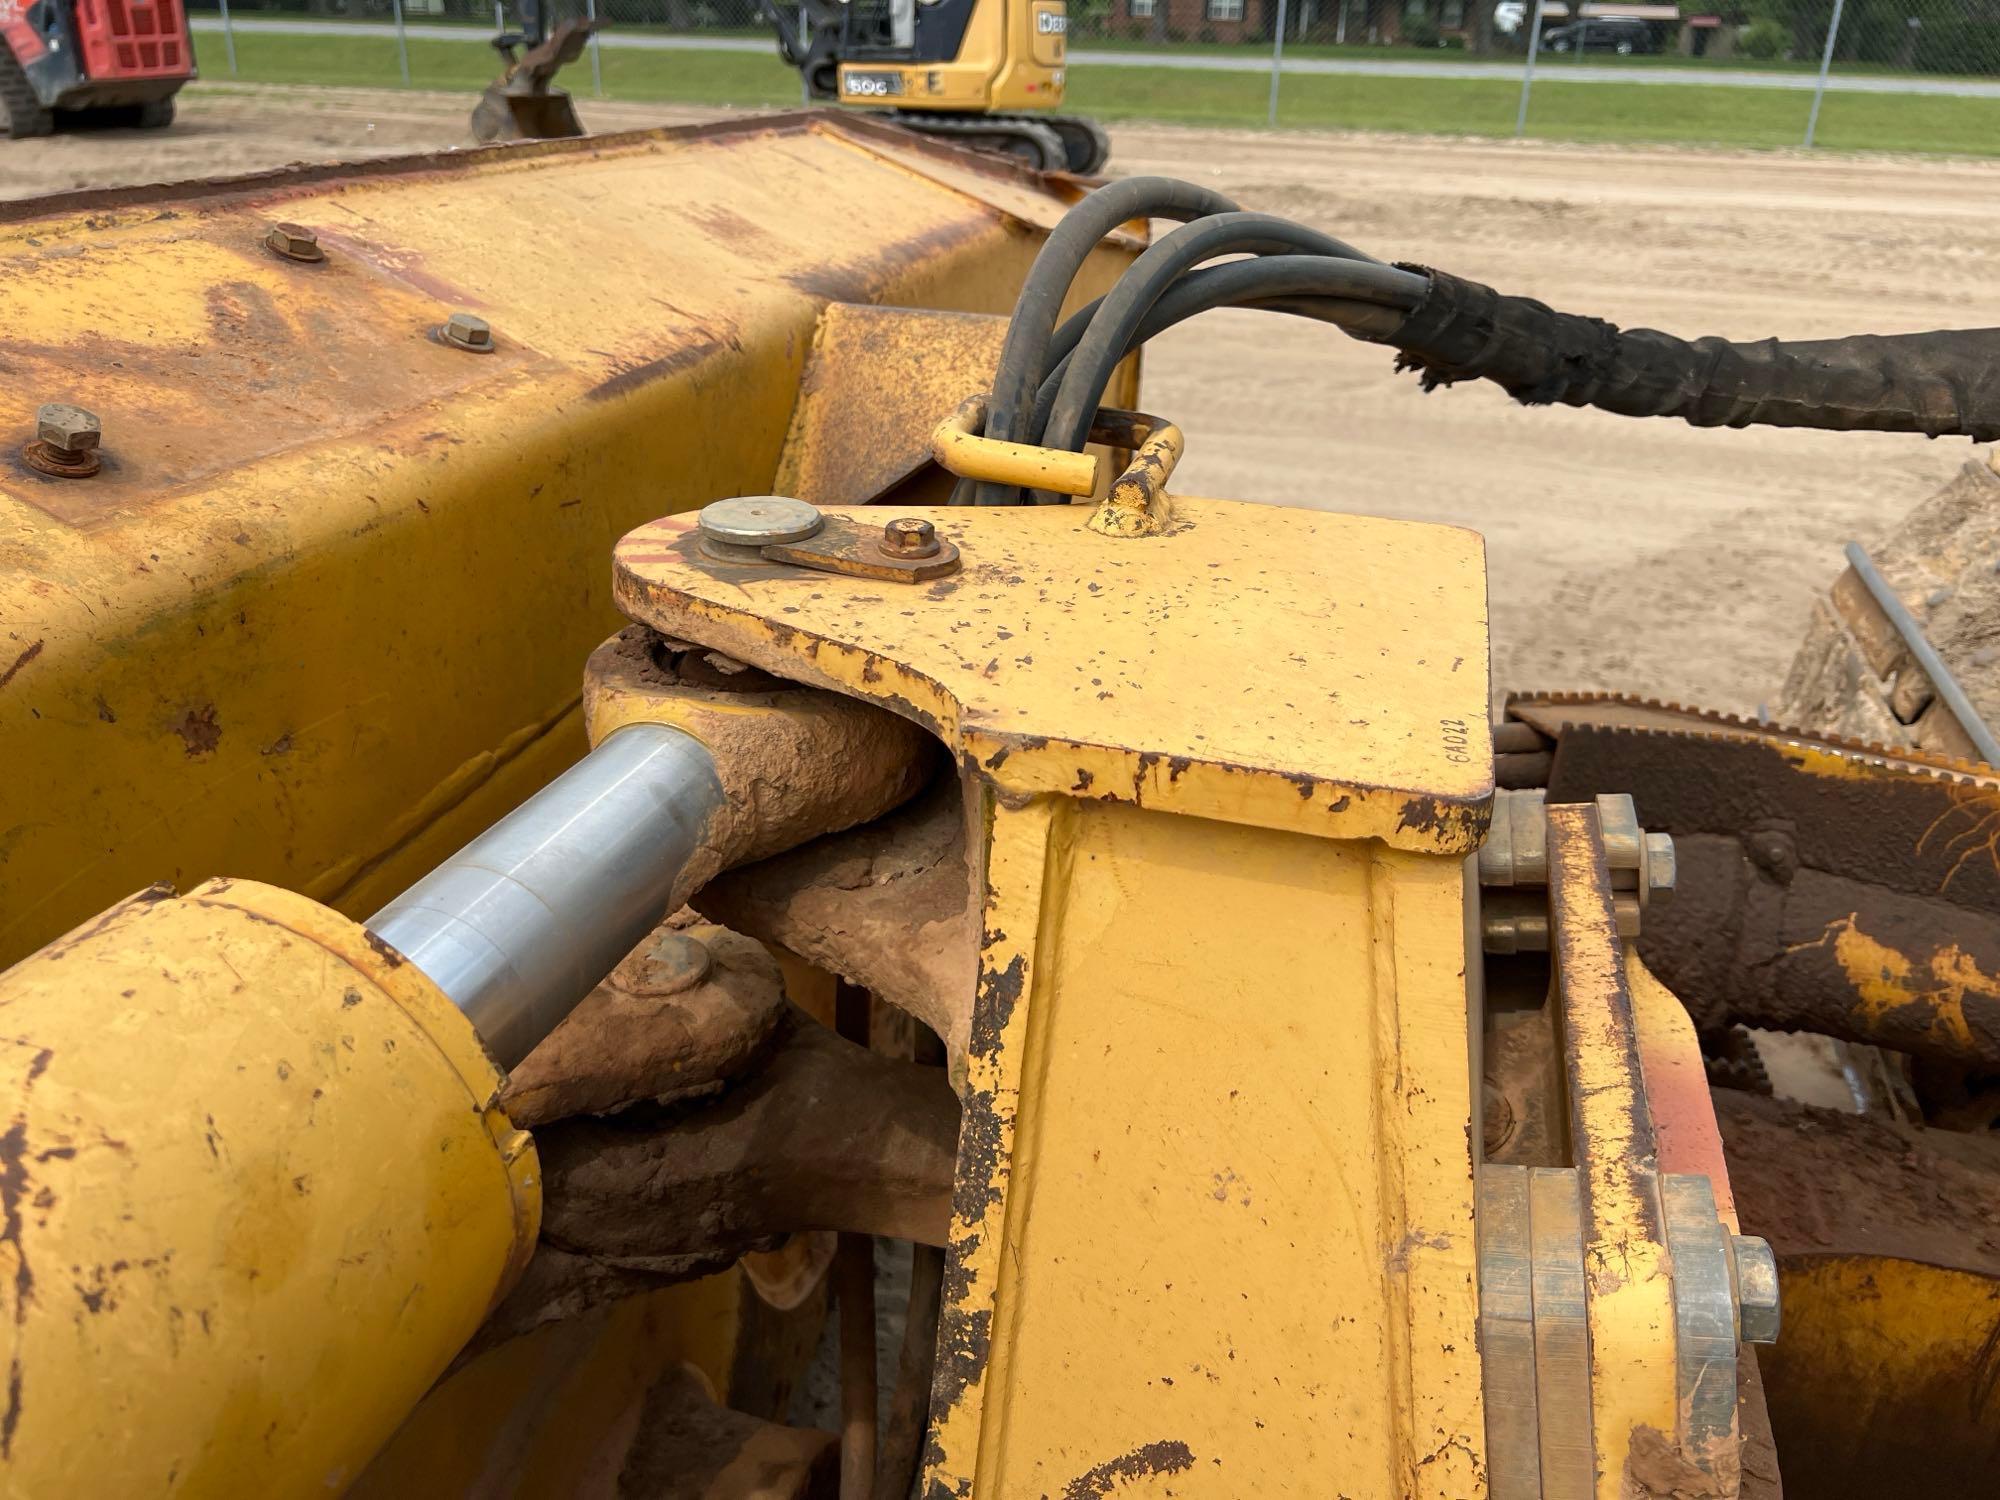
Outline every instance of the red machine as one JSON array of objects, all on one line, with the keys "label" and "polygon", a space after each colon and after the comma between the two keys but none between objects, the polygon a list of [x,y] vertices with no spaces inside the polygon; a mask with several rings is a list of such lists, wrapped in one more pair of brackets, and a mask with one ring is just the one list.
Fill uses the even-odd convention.
[{"label": "red machine", "polygon": [[183,0],[0,0],[0,115],[12,137],[48,134],[61,114],[118,110],[139,127],[158,128],[172,122],[175,93],[196,74]]}]

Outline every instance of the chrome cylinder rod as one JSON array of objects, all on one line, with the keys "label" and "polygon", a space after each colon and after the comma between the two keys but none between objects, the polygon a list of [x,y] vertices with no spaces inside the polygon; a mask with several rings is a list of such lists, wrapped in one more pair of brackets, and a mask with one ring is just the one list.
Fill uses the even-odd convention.
[{"label": "chrome cylinder rod", "polygon": [[708,749],[680,729],[640,723],[616,730],[579,762],[371,917],[367,928],[409,959],[466,1014],[503,1068],[520,1062],[665,915],[675,883],[725,796]]}]

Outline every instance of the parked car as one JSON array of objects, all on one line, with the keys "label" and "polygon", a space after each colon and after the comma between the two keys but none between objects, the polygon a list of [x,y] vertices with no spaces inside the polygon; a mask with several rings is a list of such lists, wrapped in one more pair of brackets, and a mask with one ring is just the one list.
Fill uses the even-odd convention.
[{"label": "parked car", "polygon": [[1658,33],[1651,23],[1636,18],[1605,17],[1590,19],[1546,30],[1543,34],[1543,47],[1557,53],[1607,51],[1622,55],[1659,52],[1660,48]]}]

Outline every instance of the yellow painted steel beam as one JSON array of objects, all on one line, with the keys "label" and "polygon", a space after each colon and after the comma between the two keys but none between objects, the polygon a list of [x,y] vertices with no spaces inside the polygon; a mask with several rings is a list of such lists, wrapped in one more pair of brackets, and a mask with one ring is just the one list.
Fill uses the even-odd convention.
[{"label": "yellow painted steel beam", "polygon": [[[606,548],[639,520],[772,484],[816,322],[829,301],[895,302],[986,313],[1008,308],[1040,240],[1076,192],[856,118],[789,117],[0,205],[0,696],[0,963],[10,962],[139,884],[229,872],[282,883],[353,914],[372,909],[579,755],[578,664],[618,622],[608,591]],[[52,479],[15,460],[41,401],[81,403],[102,417],[104,470],[92,479]],[[455,309],[490,322],[495,352],[468,354],[429,335]],[[314,230],[324,262],[280,260],[262,242],[274,219]],[[1092,257],[1074,295],[1096,296],[1135,249],[1123,240]]]},{"label": "yellow painted steel beam", "polygon": [[1569,1130],[1581,1194],[1581,1227],[1588,1320],[1592,1429],[1597,1500],[1619,1500],[1629,1493],[1628,1463],[1641,1429],[1649,1429],[1671,1447],[1681,1427],[1672,1262],[1666,1247],[1656,1146],[1603,846],[1594,804],[1562,804],[1547,807],[1551,935],[1558,979],[1559,1033],[1570,1106]]},{"label": "yellow painted steel beam", "polygon": [[962,1095],[965,1107],[934,1412],[930,1493],[1003,1497],[1151,1484],[1196,1497],[1295,1492],[1461,1500],[1482,1485],[1484,1430],[1477,1344],[1464,852],[1481,836],[1493,789],[1485,720],[1484,575],[1478,540],[1463,531],[1188,499],[1169,534],[1136,540],[1091,532],[1085,507],[919,510],[962,550],[963,572],[915,589],[705,558],[676,519],[639,528],[618,547],[618,598],[637,620],[779,673],[882,703],[930,727],[960,759],[979,837],[984,939]]}]

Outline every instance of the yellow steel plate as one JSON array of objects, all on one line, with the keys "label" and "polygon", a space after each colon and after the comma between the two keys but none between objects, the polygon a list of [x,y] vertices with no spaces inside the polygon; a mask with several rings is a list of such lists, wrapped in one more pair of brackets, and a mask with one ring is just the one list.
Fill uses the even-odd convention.
[{"label": "yellow steel plate", "polygon": [[617,548],[614,598],[635,619],[711,645],[780,674],[875,699],[927,723],[1003,789],[1135,802],[1146,807],[1432,852],[1466,853],[1482,838],[1492,794],[1483,541],[1460,529],[1176,496],[1174,529],[1157,539],[1106,538],[1085,530],[1080,507],[912,509],[962,549],[963,572],[923,586],[882,584],[779,565],[720,565],[698,550],[691,516],[671,517],[634,530]]},{"label": "yellow steel plate", "polygon": [[[606,589],[610,544],[628,528],[665,511],[771,487],[820,313],[831,298],[996,313],[1010,306],[1041,239],[1076,193],[863,120],[798,116],[736,123],[0,204],[0,630],[0,966],[155,878],[186,886],[217,872],[266,879],[363,916],[583,752],[577,709],[583,658],[618,622]],[[17,457],[42,401],[82,403],[103,418],[104,472],[84,481],[39,476]],[[427,330],[460,308],[491,322],[498,352],[478,356],[432,342]],[[316,230],[327,260],[312,266],[279,260],[261,241],[280,219]],[[1093,256],[1074,292],[1087,300],[1129,259],[1129,244]]]}]

